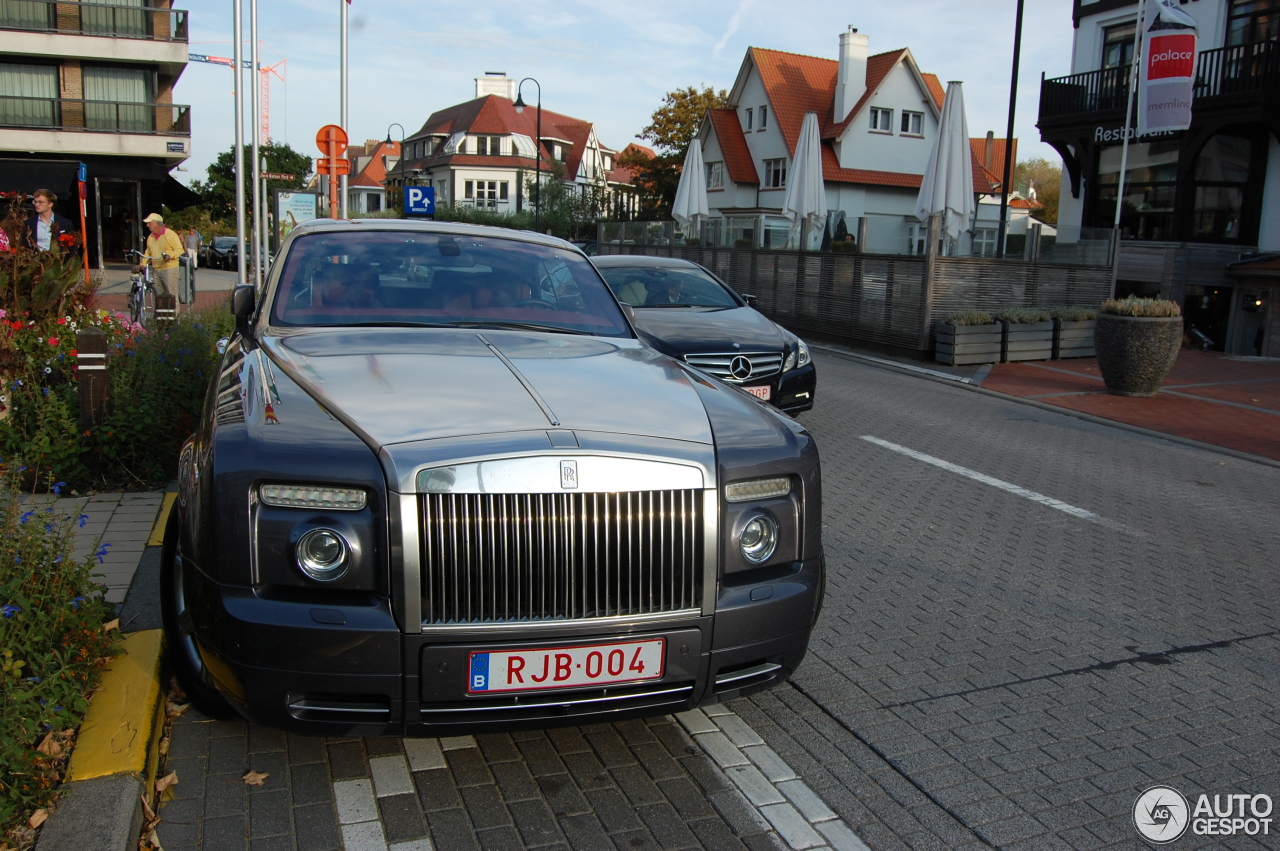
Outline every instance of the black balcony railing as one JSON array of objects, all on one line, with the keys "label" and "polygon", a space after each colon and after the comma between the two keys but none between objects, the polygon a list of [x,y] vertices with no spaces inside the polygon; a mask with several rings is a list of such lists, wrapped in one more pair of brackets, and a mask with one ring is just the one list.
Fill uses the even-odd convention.
[{"label": "black balcony railing", "polygon": [[1198,56],[1196,81],[1193,95],[1198,99],[1246,93],[1280,92],[1280,44],[1272,40],[1203,51]]},{"label": "black balcony railing", "polygon": [[190,106],[165,103],[126,103],[53,98],[0,96],[0,127],[175,136],[190,136]]},{"label": "black balcony railing", "polygon": [[[1280,92],[1280,42],[1266,41],[1200,51],[1197,62],[1194,96],[1197,100],[1229,95]],[[1115,111],[1123,114],[1128,99],[1131,65],[1070,75],[1042,81],[1039,116],[1041,120]]]},{"label": "black balcony railing", "polygon": [[101,36],[179,42],[188,42],[187,11],[148,6],[132,6],[85,3],[63,0],[0,0],[0,29]]},{"label": "black balcony railing", "polygon": [[1115,110],[1122,112],[1128,100],[1131,65],[1107,68],[1042,81],[1040,108],[1040,119]]}]

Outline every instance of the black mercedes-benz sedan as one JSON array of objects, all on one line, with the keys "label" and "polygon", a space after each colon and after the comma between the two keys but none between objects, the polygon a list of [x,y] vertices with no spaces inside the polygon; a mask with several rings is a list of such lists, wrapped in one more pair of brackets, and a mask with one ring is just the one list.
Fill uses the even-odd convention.
[{"label": "black mercedes-benz sedan", "polygon": [[816,370],[806,343],[753,308],[750,297],[740,295],[703,266],[683,259],[632,255],[593,256],[594,263],[620,301],[634,308],[636,328],[645,340],[662,351],[721,380],[733,384],[793,415],[813,408],[816,391]]},{"label": "black mercedes-benz sedan", "polygon": [[195,705],[211,715],[236,711],[254,722],[299,732],[348,735],[431,735],[568,724],[679,711],[781,683],[801,663],[823,596],[820,463],[814,442],[801,424],[645,344],[585,254],[566,242],[530,233],[454,224],[384,220],[306,222],[289,235],[261,293],[241,286],[231,296],[237,326],[210,387],[202,422],[182,450],[178,494],[164,538],[162,608],[173,667]]}]

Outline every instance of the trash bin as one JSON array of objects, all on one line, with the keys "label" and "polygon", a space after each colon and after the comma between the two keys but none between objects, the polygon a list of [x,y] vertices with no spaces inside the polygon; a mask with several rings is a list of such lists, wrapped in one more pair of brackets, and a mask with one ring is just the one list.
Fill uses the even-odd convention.
[{"label": "trash bin", "polygon": [[194,281],[196,270],[189,257],[184,254],[179,259],[179,277],[178,298],[181,303],[189,305],[194,302],[195,294],[195,285]]}]

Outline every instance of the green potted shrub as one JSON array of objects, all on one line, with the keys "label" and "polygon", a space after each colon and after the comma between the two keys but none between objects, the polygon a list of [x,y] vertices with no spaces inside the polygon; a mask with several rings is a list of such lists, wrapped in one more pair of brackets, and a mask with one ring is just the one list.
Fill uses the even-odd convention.
[{"label": "green potted shrub", "polygon": [[1095,329],[1095,348],[1100,372],[1110,393],[1125,396],[1152,396],[1157,392],[1176,359],[1183,337],[1183,326],[1178,303],[1167,300],[1131,297],[1104,301],[1098,311]]},{"label": "green potted shrub", "polygon": [[994,317],[1005,325],[1005,342],[1002,360],[1007,362],[1050,359],[1053,348],[1053,324],[1051,315],[1047,309],[1031,307],[1002,308]]},{"label": "green potted shrub", "polygon": [[1003,326],[989,313],[970,309],[952,314],[936,324],[936,360],[941,363],[955,365],[994,363],[1000,361],[1004,332]]},{"label": "green potted shrub", "polygon": [[1053,359],[1061,359],[1079,357],[1091,357],[1095,355],[1094,342],[1097,308],[1076,305],[1056,307],[1051,310],[1054,326]]}]

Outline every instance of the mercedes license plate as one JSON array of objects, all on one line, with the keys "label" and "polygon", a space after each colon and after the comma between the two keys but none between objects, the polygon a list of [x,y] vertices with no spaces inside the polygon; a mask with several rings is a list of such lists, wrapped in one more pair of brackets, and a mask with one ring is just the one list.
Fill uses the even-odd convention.
[{"label": "mercedes license plate", "polygon": [[768,384],[763,386],[747,387],[743,388],[746,392],[763,400],[769,401],[771,397],[771,388]]}]

